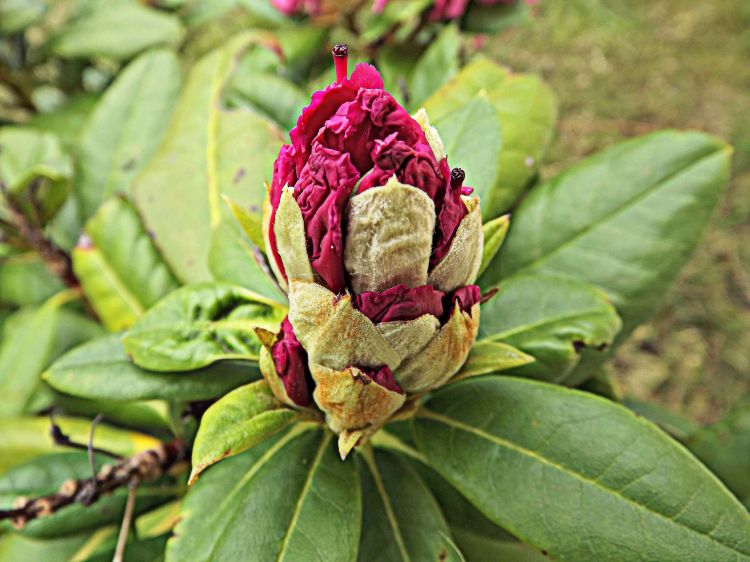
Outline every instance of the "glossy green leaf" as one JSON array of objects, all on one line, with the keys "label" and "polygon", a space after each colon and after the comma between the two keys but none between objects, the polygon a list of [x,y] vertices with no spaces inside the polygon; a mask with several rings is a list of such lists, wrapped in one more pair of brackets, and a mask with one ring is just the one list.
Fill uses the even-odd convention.
[{"label": "glossy green leaf", "polygon": [[103,420],[122,427],[159,433],[161,435],[170,435],[172,428],[169,417],[169,405],[163,400],[139,401],[121,401],[105,399],[92,400],[56,393],[53,398],[56,411],[62,414],[67,415],[92,419],[101,413]]},{"label": "glossy green leaf", "polygon": [[38,561],[49,562],[69,562],[87,539],[86,535],[71,536],[53,540],[42,540],[27,537],[17,533],[0,536],[0,562]]},{"label": "glossy green leaf", "polygon": [[465,363],[457,375],[452,380],[457,381],[465,378],[499,372],[527,365],[534,362],[534,357],[524,353],[510,345],[492,340],[482,340],[473,346]]},{"label": "glossy green leaf", "polygon": [[483,239],[484,241],[482,259],[478,274],[480,277],[494,259],[503,243],[507,234],[510,223],[510,215],[504,215],[483,224]]},{"label": "glossy green leaf", "polygon": [[200,426],[193,445],[190,484],[194,483],[205,469],[221,460],[241,453],[263,441],[291,424],[299,417],[300,413],[285,406],[276,399],[265,381],[261,380],[235,389],[210,406],[201,419]]},{"label": "glossy green leaf", "polygon": [[36,130],[55,134],[66,149],[71,150],[76,147],[81,132],[95,108],[100,98],[99,94],[87,93],[72,96],[69,101],[59,108],[52,112],[34,114],[25,125]]},{"label": "glossy green leaf", "polygon": [[750,402],[745,400],[736,406],[719,422],[701,429],[687,438],[686,444],[690,450],[721,478],[728,487],[742,500],[746,503],[750,502]]},{"label": "glossy green leaf", "polygon": [[699,427],[697,424],[681,415],[653,402],[646,402],[627,398],[623,400],[623,404],[638,415],[642,416],[660,427],[665,431],[680,441],[684,442],[687,437],[698,431]]},{"label": "glossy green leaf", "polygon": [[620,327],[620,319],[605,293],[594,287],[578,281],[542,275],[526,275],[509,279],[501,284],[499,292],[482,306],[482,315],[479,332],[479,339],[507,343],[535,358],[535,362],[512,372],[516,374],[558,382],[578,363],[582,348],[601,349],[611,344]]},{"label": "glossy green leaf", "polygon": [[628,559],[669,561],[702,560],[750,560],[750,514],[702,464],[658,429],[612,401],[546,383],[503,377],[482,377],[446,387],[431,398],[415,423],[416,442],[432,466],[490,519],[528,543],[549,552],[552,558],[577,560]]},{"label": "glossy green leaf", "polygon": [[446,518],[452,535],[466,560],[473,562],[541,562],[549,559],[536,549],[520,542],[507,532],[495,525],[434,470],[420,462],[412,462],[412,464],[433,494]]},{"label": "glossy green leaf", "polygon": [[358,562],[430,560],[443,561],[459,561],[463,559],[452,540],[448,526],[437,502],[414,469],[406,460],[391,452],[380,450],[365,451],[360,463],[363,498],[362,536],[359,549]]},{"label": "glossy green leaf", "polygon": [[[42,454],[60,451],[60,447],[55,445],[49,436],[50,423],[48,418],[16,417],[18,418],[0,418],[0,475],[11,468]],[[124,456],[130,456],[138,452],[158,446],[159,441],[150,436],[134,432],[117,429],[100,424],[96,430],[96,446]],[[81,419],[56,417],[54,422],[73,440],[79,442],[87,442],[92,421]]]},{"label": "glossy green leaf", "polygon": [[253,205],[260,210],[265,196],[264,182],[271,177],[273,163],[282,141],[282,134],[272,122],[252,111],[226,109],[221,103],[226,81],[231,77],[237,56],[255,39],[248,34],[232,40],[225,46],[206,55],[191,68],[161,147],[134,185],[136,202],[148,230],[153,233],[155,242],[179,279],[185,283],[209,280],[208,258],[211,230],[225,218],[231,218],[221,199],[223,193],[245,205]]},{"label": "glossy green leaf", "polygon": [[227,102],[237,107],[254,110],[272,119],[281,127],[287,130],[293,127],[302,108],[309,103],[310,95],[289,80],[278,74],[278,70],[273,72],[269,69],[258,71],[247,71],[241,64],[227,88]]},{"label": "glossy green leaf", "polygon": [[[63,149],[59,140],[55,135],[28,128],[12,127],[0,128],[0,180],[13,198],[23,206],[28,189],[36,180],[38,181],[35,196],[42,206],[43,220],[49,219],[64,202],[70,190],[70,182],[73,175],[73,166],[71,158]],[[0,197],[0,217],[4,214],[4,204]]]},{"label": "glossy green leaf", "polygon": [[60,293],[40,307],[22,309],[6,321],[4,325],[2,343],[0,347],[0,396],[4,396],[0,403],[0,417],[18,415],[25,412],[27,405],[38,385],[40,375],[53,355],[60,317],[60,307],[65,301],[66,293]]},{"label": "glossy green leaf", "polygon": [[[129,535],[125,548],[123,562],[162,562],[164,559],[164,553],[169,534],[165,534],[160,536],[148,538],[137,537]],[[113,534],[109,539],[102,544],[87,556],[83,562],[108,562],[112,561],[115,553],[117,541],[117,537]]]},{"label": "glossy green leaf", "polygon": [[17,33],[38,22],[44,15],[48,8],[47,3],[43,0],[0,0],[0,35]]},{"label": "glossy green leaf", "polygon": [[162,45],[176,46],[182,39],[184,31],[177,17],[147,7],[137,2],[98,2],[93,4],[93,9],[85,11],[82,15],[61,28],[52,42],[52,51],[61,57],[70,58],[104,57],[119,60],[125,60],[151,47]]},{"label": "glossy green leaf", "polygon": [[[62,452],[38,457],[14,468],[0,477],[0,509],[7,509],[11,507],[15,498],[20,496],[33,498],[55,493],[66,480],[90,478],[92,473],[86,451]],[[43,517],[29,522],[23,532],[27,535],[40,538],[54,538],[76,534],[121,521],[128,491],[125,487],[112,494],[103,495],[96,503],[88,507],[78,504],[69,506],[48,517]],[[174,495],[175,486],[167,481],[152,483],[143,483],[139,488],[140,493],[136,502],[136,513],[140,513],[168,500]],[[96,458],[98,467],[115,462],[111,458],[98,454]],[[3,525],[7,530],[10,526],[7,521]]]},{"label": "glossy green leaf", "polygon": [[56,277],[42,261],[36,253],[28,252],[10,256],[6,258],[0,258],[0,302],[18,306],[39,305],[59,291],[63,290],[64,286],[60,280]]},{"label": "glossy green leaf", "polygon": [[196,401],[210,399],[222,395],[235,388],[260,377],[257,367],[247,363],[223,362],[200,370],[177,373],[159,373],[139,368],[128,358],[117,335],[110,335],[90,342],[74,349],[59,359],[44,373],[43,378],[50,386],[63,393],[94,400],[118,400],[122,401],[162,399],[167,400]]},{"label": "glossy green leaf", "polygon": [[74,270],[89,301],[109,331],[119,331],[130,327],[144,312],[162,297],[178,287],[178,283],[162,259],[142,225],[135,209],[123,199],[116,197],[105,203],[86,225],[85,234],[73,252],[73,264]]},{"label": "glossy green leaf", "polygon": [[[279,287],[261,249],[253,243],[235,222],[230,219],[225,219],[212,231],[208,260],[210,271],[216,280],[223,281],[249,289],[280,304],[286,305],[288,301],[286,296]],[[251,217],[251,213],[246,214]]]},{"label": "glossy green leaf", "polygon": [[462,168],[466,174],[465,184],[474,188],[474,194],[479,196],[482,208],[483,216],[490,217],[485,208],[492,195],[499,164],[498,155],[502,145],[502,133],[497,113],[487,96],[483,94],[456,108],[453,112],[437,117],[429,114],[432,123],[437,129],[442,139],[451,166]]},{"label": "glossy green leaf", "polygon": [[172,51],[161,49],[145,53],[132,62],[120,73],[101,99],[83,130],[79,145],[79,174],[76,182],[75,191],[84,219],[90,217],[104,200],[117,193],[128,193],[135,177],[145,166],[156,151],[167,125],[179,91],[181,79],[178,59]]},{"label": "glossy green leaf", "polygon": [[249,552],[257,560],[337,562],[354,560],[356,554],[361,522],[360,490],[356,465],[353,459],[343,463],[338,457],[332,435],[316,430],[292,430],[210,468],[189,491],[183,503],[182,516],[169,543],[166,560],[170,562],[189,561],[228,560],[247,557]]},{"label": "glossy green leaf", "polygon": [[157,371],[178,371],[191,370],[206,366],[216,361],[230,359],[257,360],[261,345],[254,332],[254,327],[262,327],[276,332],[286,310],[275,303],[241,287],[216,282],[187,286],[171,293],[143,316],[123,338],[124,348],[138,366]]},{"label": "glossy green leaf", "polygon": [[607,292],[623,319],[623,330],[617,341],[622,341],[633,328],[653,313],[657,304],[693,250],[728,177],[731,149],[720,140],[702,133],[665,131],[628,141],[585,160],[559,176],[534,189],[517,210],[499,257],[486,272],[482,281],[485,286],[498,280],[523,273],[538,272],[578,279],[598,286]]},{"label": "glossy green leaf", "polygon": [[447,25],[430,44],[416,63],[408,78],[409,107],[415,110],[419,109],[424,101],[441,86],[459,72],[459,61],[458,57],[461,39],[456,25]]},{"label": "glossy green leaf", "polygon": [[[500,216],[517,198],[522,191],[536,176],[551,136],[557,113],[555,97],[549,88],[537,77],[523,74],[516,74],[481,56],[462,69],[460,73],[431,96],[424,104],[426,109],[442,135],[442,122],[480,98],[488,101],[496,111],[502,142],[495,154],[483,153],[483,158],[470,161],[476,166],[474,175],[482,174],[479,182],[471,176],[472,170],[466,168],[468,185],[475,186],[488,184],[491,188],[479,191],[482,197],[482,213],[485,220]],[[467,124],[470,130],[480,125],[473,120]],[[451,165],[464,165],[460,162],[451,157]]]}]

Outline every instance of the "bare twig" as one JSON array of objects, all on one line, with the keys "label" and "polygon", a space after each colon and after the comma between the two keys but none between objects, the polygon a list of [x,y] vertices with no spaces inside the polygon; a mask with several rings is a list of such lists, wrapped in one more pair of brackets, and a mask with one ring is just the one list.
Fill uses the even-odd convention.
[{"label": "bare twig", "polygon": [[50,411],[49,415],[50,419],[50,435],[56,445],[87,451],[89,454],[89,458],[92,465],[92,472],[96,475],[96,469],[93,458],[94,453],[102,454],[119,460],[123,458],[121,456],[107,450],[98,448],[93,446],[93,435],[95,427],[101,420],[101,416],[97,416],[92,425],[88,444],[78,443],[70,439],[70,437],[64,434],[61,429],[54,421],[54,412]]},{"label": "bare twig", "polygon": [[188,451],[186,444],[180,440],[175,440],[121,460],[115,464],[105,465],[94,477],[80,480],[69,480],[63,483],[56,493],[30,500],[21,496],[15,500],[13,509],[0,511],[0,520],[10,519],[15,528],[21,529],[31,520],[51,515],[64,507],[77,503],[88,506],[97,501],[100,497],[134,481],[145,482],[156,480],[168,472],[171,468],[187,459]]},{"label": "bare twig", "polygon": [[70,287],[78,289],[79,283],[73,271],[72,264],[70,257],[45,236],[44,230],[40,224],[33,224],[26,216],[19,204],[9,194],[6,186],[0,181],[0,191],[2,195],[12,223],[18,231],[19,235],[31,249],[35,250],[51,271]]},{"label": "bare twig", "polygon": [[123,562],[124,558],[125,549],[130,529],[132,525],[136,496],[137,488],[140,482],[138,477],[134,477],[129,484],[129,491],[127,501],[118,539],[113,559],[113,562]]}]

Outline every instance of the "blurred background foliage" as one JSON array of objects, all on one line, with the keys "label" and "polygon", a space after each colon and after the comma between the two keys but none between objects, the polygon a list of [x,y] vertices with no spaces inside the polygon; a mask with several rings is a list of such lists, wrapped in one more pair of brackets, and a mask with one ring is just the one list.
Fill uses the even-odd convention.
[{"label": "blurred background foliage", "polygon": [[493,58],[511,66],[514,70],[541,74],[559,97],[559,124],[542,173],[548,178],[584,157],[622,139],[665,128],[697,128],[727,139],[735,148],[733,178],[693,259],[649,323],[640,327],[618,353],[611,367],[624,394],[638,399],[661,403],[700,422],[713,422],[750,390],[750,158],[750,4],[745,0],[715,0],[704,2],[685,0],[571,0],[543,2],[532,21],[492,38],[484,48]]}]

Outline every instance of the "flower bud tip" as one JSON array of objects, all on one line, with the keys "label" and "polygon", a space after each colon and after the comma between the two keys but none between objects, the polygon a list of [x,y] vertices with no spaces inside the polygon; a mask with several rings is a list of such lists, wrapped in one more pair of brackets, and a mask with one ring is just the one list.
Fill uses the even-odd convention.
[{"label": "flower bud tip", "polygon": [[348,75],[348,59],[349,49],[347,44],[341,43],[343,44],[337,44],[333,47],[332,52],[334,58],[334,62],[336,74],[336,83],[341,83]]}]

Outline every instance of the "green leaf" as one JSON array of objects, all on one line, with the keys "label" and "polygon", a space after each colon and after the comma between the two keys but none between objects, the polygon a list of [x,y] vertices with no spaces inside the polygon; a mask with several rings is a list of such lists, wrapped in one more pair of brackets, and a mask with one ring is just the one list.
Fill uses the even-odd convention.
[{"label": "green leaf", "polygon": [[452,535],[466,559],[475,562],[542,562],[548,559],[536,549],[524,544],[489,520],[433,469],[420,462],[412,462],[412,464],[437,500],[446,518]]},{"label": "green leaf", "polygon": [[232,214],[243,231],[252,243],[262,251],[264,251],[265,245],[262,222],[261,211],[259,208],[246,208],[238,202],[226,196],[225,195],[224,199]]},{"label": "green leaf", "polygon": [[[170,535],[167,533],[160,536],[148,538],[136,537],[129,535],[125,548],[124,556],[124,562],[162,562],[164,558],[164,552],[168,539]],[[85,558],[85,562],[109,562],[113,560],[116,549],[117,537],[113,534],[105,543],[94,549],[92,553]]]},{"label": "green leaf", "polygon": [[452,112],[436,118],[429,114],[433,124],[437,129],[444,143],[445,151],[448,156],[451,166],[464,168],[466,175],[466,185],[473,187],[481,202],[483,215],[489,217],[485,208],[491,198],[499,163],[498,157],[502,144],[501,129],[497,113],[485,94],[472,99]]},{"label": "green leaf", "polygon": [[44,132],[55,134],[66,149],[71,150],[75,149],[81,132],[100,99],[98,94],[89,93],[75,95],[66,103],[57,110],[47,113],[38,113],[33,115],[25,125],[30,128]]},{"label": "green leaf", "polygon": [[462,23],[464,28],[469,31],[479,33],[493,34],[501,32],[509,27],[518,25],[522,23],[528,18],[529,6],[527,2],[520,1],[495,3],[494,5],[483,5],[479,3],[472,3],[467,10],[466,15]]},{"label": "green leaf", "polygon": [[179,91],[181,79],[178,59],[172,51],[160,49],[145,53],[132,62],[120,73],[101,99],[82,132],[79,147],[80,172],[76,182],[76,194],[84,220],[90,217],[104,200],[117,193],[129,193],[132,181],[146,165],[157,149],[167,125]]},{"label": "green leaf", "polygon": [[458,57],[461,39],[458,29],[455,25],[447,25],[430,44],[416,63],[408,78],[409,107],[415,110],[420,108],[423,102],[441,86],[458,73],[459,67]]},{"label": "green leaf", "polygon": [[[486,184],[492,187],[481,192],[483,218],[487,220],[497,217],[507,210],[523,190],[536,177],[552,133],[557,113],[555,97],[551,91],[538,77],[513,73],[486,58],[480,57],[463,68],[461,72],[429,98],[424,105],[442,135],[442,121],[471,104],[478,99],[484,99],[494,107],[501,132],[502,143],[494,154],[483,152],[483,158],[470,161],[476,166],[474,174],[481,174],[482,186]],[[467,168],[467,185],[475,186],[477,180],[469,178],[472,171]],[[472,130],[479,123],[472,121],[468,126]]]},{"label": "green leaf", "polygon": [[421,560],[457,561],[464,560],[451,538],[447,524],[434,497],[411,465],[396,454],[383,450],[363,452],[364,462],[360,462],[363,499],[362,535],[359,550],[358,562],[379,561],[385,560],[406,562]]},{"label": "green leaf", "polygon": [[[31,498],[43,496],[56,492],[65,481],[72,479],[83,479],[91,477],[92,471],[86,452],[63,452],[38,457],[14,468],[0,477],[0,509],[8,509],[12,507],[14,499],[20,496]],[[104,495],[90,507],[79,504],[68,506],[52,515],[34,520],[28,523],[23,531],[26,535],[39,538],[56,538],[80,533],[121,521],[128,492],[126,487],[111,494]],[[151,483],[144,483],[139,486],[139,495],[136,502],[135,513],[139,514],[169,500],[174,495],[174,484],[170,488],[165,485],[166,481]],[[97,467],[115,462],[111,458],[101,455],[96,455]],[[6,529],[11,528],[7,520],[3,525]]]},{"label": "green leaf", "polygon": [[4,325],[2,343],[0,347],[0,395],[3,399],[0,403],[0,417],[19,415],[25,412],[27,405],[39,383],[39,376],[53,356],[60,318],[60,308],[70,297],[70,293],[60,293],[40,307],[22,309],[7,320]]},{"label": "green leaf", "polygon": [[241,230],[234,220],[224,219],[212,232],[208,260],[210,270],[216,280],[223,281],[249,289],[280,304],[286,305],[288,301],[286,295],[282,292],[277,283],[263,253]]},{"label": "green leaf", "polygon": [[480,277],[496,256],[506,236],[510,223],[510,215],[504,215],[483,224],[483,238],[484,242],[482,259],[478,275]]},{"label": "green leaf", "polygon": [[[25,199],[32,184],[37,185],[35,196],[42,206],[42,219],[46,220],[52,216],[64,202],[69,192],[73,169],[72,160],[63,149],[59,140],[54,134],[41,132],[30,128],[6,127],[0,129],[0,180],[5,186],[10,196],[23,205]],[[4,204],[0,197],[0,217],[5,213]]]},{"label": "green leaf", "polygon": [[258,379],[260,375],[256,367],[247,363],[223,362],[200,370],[177,373],[158,373],[139,368],[128,358],[117,335],[110,335],[87,343],[74,349],[55,362],[43,375],[44,381],[57,390],[71,395],[94,400],[117,400],[121,401],[161,399],[165,400],[198,401],[214,398],[248,382]]},{"label": "green leaf", "polygon": [[119,426],[169,435],[172,431],[169,416],[169,407],[167,403],[161,400],[143,401],[130,401],[126,402],[106,399],[92,400],[61,394],[54,394],[54,404],[56,411],[71,416],[93,418],[101,414],[104,420]]},{"label": "green leaf", "polygon": [[147,227],[178,279],[184,282],[209,281],[208,257],[211,232],[229,212],[221,202],[221,195],[226,194],[246,205],[253,205],[260,210],[265,196],[264,180],[270,179],[274,160],[282,141],[282,133],[271,122],[254,112],[243,110],[228,110],[220,103],[226,81],[231,77],[237,56],[254,40],[252,35],[246,34],[232,40],[225,46],[206,55],[191,68],[171,122],[159,151],[136,181],[133,188],[137,205]]},{"label": "green leaf", "polygon": [[720,140],[702,133],[665,131],[628,141],[585,160],[559,176],[534,189],[516,211],[508,236],[498,258],[484,275],[483,286],[520,273],[538,272],[568,277],[597,285],[608,293],[624,322],[619,343],[641,322],[649,317],[679,271],[689,258],[728,178],[731,149]]},{"label": "green leaf", "polygon": [[533,362],[535,358],[507,344],[489,340],[481,340],[474,345],[464,365],[452,381],[460,380],[465,378],[498,372],[523,366]]},{"label": "green leaf", "polygon": [[525,275],[509,279],[501,284],[499,293],[482,306],[479,339],[506,343],[535,358],[535,362],[512,372],[517,374],[556,382],[562,380],[578,362],[582,348],[602,349],[612,342],[620,327],[620,320],[605,293],[594,287],[578,281],[542,275]]},{"label": "green leaf", "polygon": [[193,445],[190,484],[194,483],[205,469],[221,460],[238,454],[258,444],[293,423],[299,416],[299,412],[286,407],[276,399],[265,381],[260,380],[234,390],[210,406],[201,419],[200,426]]},{"label": "green leaf", "polygon": [[119,60],[126,60],[151,47],[162,45],[176,46],[181,42],[184,32],[182,25],[176,17],[154,9],[148,8],[138,2],[98,2],[91,5],[93,9],[86,11],[79,17],[63,26],[52,41],[51,48],[55,54],[64,58],[84,58],[103,57]]},{"label": "green leaf", "polygon": [[169,543],[166,558],[169,562],[223,560],[247,557],[249,552],[257,560],[337,562],[354,560],[356,554],[361,522],[361,498],[355,461],[342,462],[338,457],[331,434],[309,429],[304,431],[294,429],[213,467],[190,489],[183,503],[182,516]]},{"label": "green leaf", "polygon": [[206,366],[216,361],[229,359],[257,360],[261,345],[254,332],[255,326],[277,331],[286,310],[275,303],[248,290],[228,284],[215,282],[187,286],[171,293],[143,316],[123,338],[125,349],[138,366],[157,371],[178,371],[191,370]]},{"label": "green leaf", "polygon": [[[49,435],[50,423],[48,418],[16,417],[18,418],[0,418],[0,474],[37,456],[60,451],[59,446],[54,445]],[[124,456],[131,456],[138,452],[158,446],[159,441],[148,435],[117,429],[100,424],[96,430],[96,446]],[[87,442],[91,425],[90,420],[56,417],[54,422],[73,440],[79,442]]]},{"label": "green leaf", "polygon": [[64,286],[42,261],[36,253],[28,252],[21,254],[16,254],[4,259],[0,258],[0,293],[2,302],[18,306],[39,305],[59,291],[63,290]]},{"label": "green leaf", "polygon": [[29,538],[17,533],[0,536],[0,562],[38,561],[51,562],[68,562],[73,559],[74,555],[87,539],[86,535],[81,535],[52,540],[42,540]]},{"label": "green leaf", "polygon": [[85,235],[73,251],[73,268],[89,301],[108,330],[118,331],[129,328],[144,312],[161,298],[178,287],[178,283],[162,259],[142,225],[135,209],[123,199],[116,197],[105,203],[86,225]]},{"label": "green leaf", "polygon": [[720,422],[701,429],[688,437],[686,444],[694,454],[722,479],[727,486],[742,500],[747,503],[750,501],[750,403],[746,400],[734,407]]},{"label": "green leaf", "polygon": [[47,3],[43,0],[0,0],[0,35],[11,34],[17,33],[36,23],[43,17],[47,10]]},{"label": "green leaf", "polygon": [[658,429],[617,404],[595,396],[544,383],[504,377],[482,377],[440,389],[426,404],[415,424],[416,442],[432,466],[490,519],[528,543],[549,552],[552,558],[577,560],[634,559],[667,561],[702,560],[750,560],[750,514],[703,465]]},{"label": "green leaf", "polygon": [[626,398],[623,402],[624,405],[633,411],[638,415],[642,416],[660,427],[665,431],[680,441],[684,442],[688,436],[699,430],[698,426],[692,421],[656,403],[642,401]]}]

